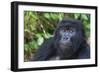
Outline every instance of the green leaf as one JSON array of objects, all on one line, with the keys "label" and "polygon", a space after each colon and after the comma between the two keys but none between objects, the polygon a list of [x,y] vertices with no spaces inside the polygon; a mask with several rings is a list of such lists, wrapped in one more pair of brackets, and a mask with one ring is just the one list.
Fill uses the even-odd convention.
[{"label": "green leaf", "polygon": [[27,53],[29,49],[29,45],[28,44],[24,44],[24,49]]},{"label": "green leaf", "polygon": [[30,41],[30,45],[31,49],[37,49],[38,47],[38,45],[36,41],[34,39],[31,43]]},{"label": "green leaf", "polygon": [[50,17],[49,13],[44,13],[44,17],[49,19]]},{"label": "green leaf", "polygon": [[83,20],[88,20],[88,16],[86,14],[82,14],[81,16]]},{"label": "green leaf", "polygon": [[40,45],[43,43],[44,39],[42,36],[40,36],[37,41],[39,46]]},{"label": "green leaf", "polygon": [[74,18],[77,19],[80,17],[80,14],[76,13],[78,14],[74,14]]}]

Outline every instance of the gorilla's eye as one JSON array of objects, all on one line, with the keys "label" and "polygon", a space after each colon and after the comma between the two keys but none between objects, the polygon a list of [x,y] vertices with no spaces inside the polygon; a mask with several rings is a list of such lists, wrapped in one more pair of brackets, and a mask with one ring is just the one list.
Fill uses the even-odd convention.
[{"label": "gorilla's eye", "polygon": [[73,30],[69,30],[69,32],[73,32]]},{"label": "gorilla's eye", "polygon": [[68,26],[64,28],[63,31],[66,32],[73,32],[75,30],[73,29],[75,28],[71,27]]}]

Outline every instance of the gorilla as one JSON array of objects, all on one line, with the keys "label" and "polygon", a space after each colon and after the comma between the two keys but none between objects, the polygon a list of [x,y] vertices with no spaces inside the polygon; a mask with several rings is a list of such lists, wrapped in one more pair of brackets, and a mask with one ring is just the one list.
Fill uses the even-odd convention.
[{"label": "gorilla", "polygon": [[89,46],[86,41],[86,38],[84,32],[83,26],[81,21],[80,20],[70,19],[65,19],[59,22],[57,27],[54,33],[54,37],[51,38],[45,41],[36,52],[33,59],[31,60],[34,61],[40,61],[55,60],[61,60],[76,59],[86,59],[90,58],[90,50]]}]

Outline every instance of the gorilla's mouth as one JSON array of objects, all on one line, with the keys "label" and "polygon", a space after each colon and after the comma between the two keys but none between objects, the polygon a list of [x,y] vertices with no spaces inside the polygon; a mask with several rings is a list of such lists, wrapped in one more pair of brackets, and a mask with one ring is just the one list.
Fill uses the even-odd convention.
[{"label": "gorilla's mouth", "polygon": [[71,47],[72,46],[68,46],[65,44],[60,44],[59,47],[63,49],[66,49],[67,47],[67,49]]},{"label": "gorilla's mouth", "polygon": [[63,49],[68,49],[72,48],[72,43],[61,43],[60,42],[59,47]]}]

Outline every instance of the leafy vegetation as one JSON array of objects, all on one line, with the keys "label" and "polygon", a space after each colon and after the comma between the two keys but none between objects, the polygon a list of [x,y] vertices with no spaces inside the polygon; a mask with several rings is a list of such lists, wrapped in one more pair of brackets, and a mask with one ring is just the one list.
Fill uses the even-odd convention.
[{"label": "leafy vegetation", "polygon": [[61,21],[63,19],[71,18],[81,20],[83,22],[84,26],[85,34],[87,38],[88,39],[90,35],[90,16],[89,14],[77,13],[62,13],[58,12],[60,13],[48,12],[40,12],[28,11],[24,11],[24,60],[27,61],[31,59],[32,55],[35,55],[33,54],[37,51],[35,50],[38,49],[43,42],[47,39],[53,36],[54,31],[59,21]]}]

